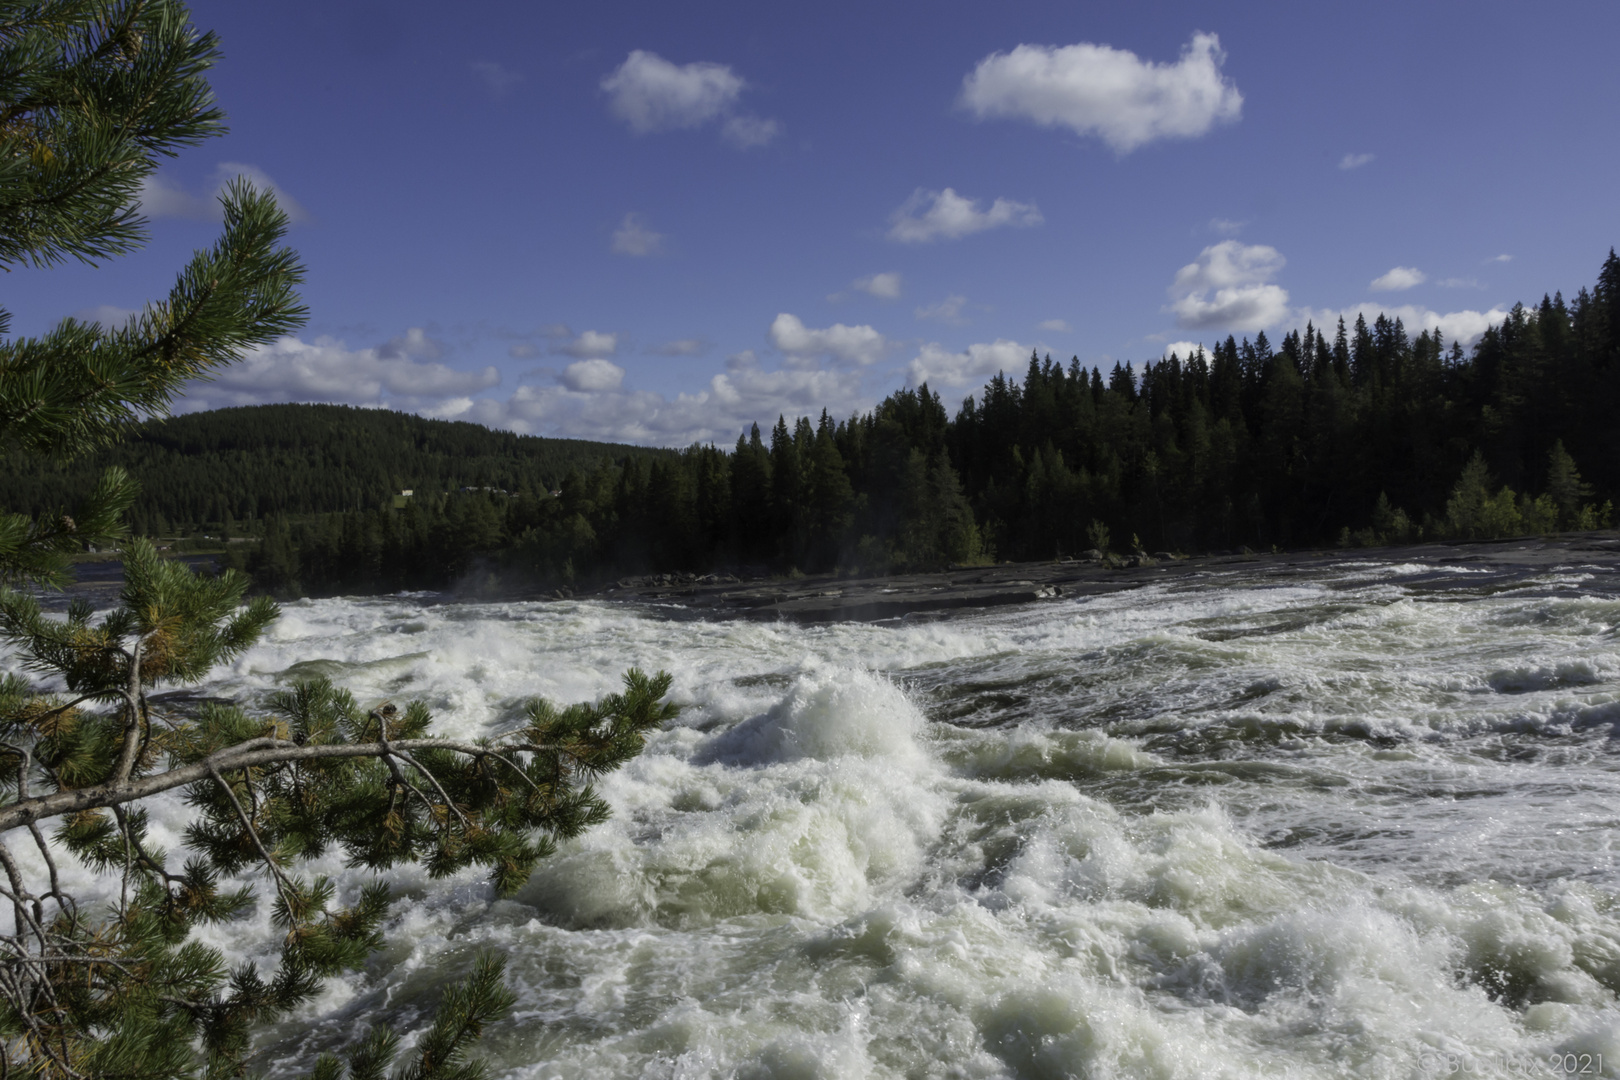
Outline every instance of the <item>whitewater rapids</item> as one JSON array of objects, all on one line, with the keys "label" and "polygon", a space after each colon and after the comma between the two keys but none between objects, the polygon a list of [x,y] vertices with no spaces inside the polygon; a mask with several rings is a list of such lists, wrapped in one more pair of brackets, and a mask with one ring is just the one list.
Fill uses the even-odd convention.
[{"label": "whitewater rapids", "polygon": [[[614,818],[565,846],[515,896],[497,900],[476,873],[434,883],[413,868],[388,878],[401,895],[381,955],[276,1029],[261,1068],[290,1076],[376,1022],[418,1032],[445,984],[465,974],[481,949],[502,952],[519,1004],[481,1043],[495,1076],[518,1078],[1095,1078],[1537,1076],[1620,1073],[1620,605],[1607,569],[1564,566],[1507,589],[1416,591],[1402,565],[1347,561],[1283,581],[1234,570],[1113,595],[898,624],[817,626],[690,620],[676,610],[597,602],[454,604],[416,596],[293,602],[260,645],[198,689],[250,702],[306,676],[325,673],[366,703],[424,699],[448,733],[473,737],[506,730],[529,694],[569,703],[612,691],[626,667],[671,671],[682,716],[600,787]],[[207,933],[234,957],[270,961],[274,935],[264,916]],[[177,798],[155,807],[156,837],[175,852],[186,811]],[[354,891],[367,879],[335,859],[319,867]]]}]

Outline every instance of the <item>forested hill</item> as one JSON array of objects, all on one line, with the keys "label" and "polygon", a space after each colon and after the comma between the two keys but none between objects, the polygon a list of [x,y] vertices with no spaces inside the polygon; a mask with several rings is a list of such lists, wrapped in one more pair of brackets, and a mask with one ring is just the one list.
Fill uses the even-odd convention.
[{"label": "forested hill", "polygon": [[[18,457],[0,463],[0,507],[37,512],[72,506],[104,464],[126,463],[147,490],[131,521],[136,531],[164,535],[220,526],[263,539],[232,551],[265,587],[286,594],[433,588],[492,574],[551,587],[634,573],[730,569],[879,572],[992,559],[1041,559],[1093,549],[1196,551],[1492,537],[1609,526],[1620,491],[1620,259],[1611,251],[1592,287],[1518,306],[1470,350],[1390,318],[1291,331],[1275,345],[1265,335],[1110,372],[1032,355],[1024,373],[998,375],[952,413],[928,386],[899,390],[863,416],[777,419],[725,449],[698,445],[679,452],[524,437],[393,413],[322,406],[273,406],[196,414],[147,425],[130,444],[62,467]],[[396,510],[391,495],[413,487],[418,496]]]},{"label": "forested hill", "polygon": [[634,573],[742,568],[869,573],[992,559],[1043,559],[1092,549],[1198,551],[1491,537],[1606,526],[1620,490],[1620,260],[1611,251],[1592,287],[1518,306],[1470,350],[1386,317],[1290,332],[1274,345],[1265,335],[1110,373],[1033,355],[1025,372],[999,375],[952,413],[928,386],[899,390],[863,416],[767,422],[728,448],[697,446],[659,458],[630,456],[566,476],[558,498],[513,498],[476,492],[302,523],[272,522],[246,563],[265,587],[287,594],[430,588],[503,576],[552,587]]},{"label": "forested hill", "polygon": [[74,506],[89,492],[104,466],[121,464],[140,482],[143,491],[130,520],[137,534],[168,535],[249,523],[266,517],[371,510],[390,506],[393,494],[408,488],[436,494],[471,487],[537,494],[555,489],[573,469],[587,473],[631,456],[663,456],[669,452],[589,441],[524,436],[463,422],[436,420],[390,411],[331,405],[282,404],[220,409],[146,422],[118,446],[62,464],[16,453],[0,458],[0,508],[36,514]]}]

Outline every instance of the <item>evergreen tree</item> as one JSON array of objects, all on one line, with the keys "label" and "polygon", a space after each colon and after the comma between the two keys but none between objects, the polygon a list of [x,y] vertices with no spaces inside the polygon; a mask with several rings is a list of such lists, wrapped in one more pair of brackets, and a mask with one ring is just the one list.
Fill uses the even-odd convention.
[{"label": "evergreen tree", "polygon": [[[196,33],[183,6],[173,0],[5,0],[0,15],[0,269],[50,266],[72,258],[92,265],[136,249],[146,235],[137,195],[162,158],[225,130],[203,74],[219,54],[214,35]],[[154,303],[114,331],[66,318],[45,336],[0,342],[0,446],[65,456],[110,441],[141,413],[162,412],[188,380],[208,373],[303,323],[304,312],[293,290],[303,274],[292,251],[279,245],[287,222],[271,197],[238,180],[223,195],[225,230],[213,248],[195,255],[163,302]],[[30,522],[14,514],[0,518],[0,580],[63,581],[66,554],[80,543],[112,540],[135,491],[123,471],[110,469],[76,516],[58,513]],[[0,308],[0,336],[9,330],[10,314]]]},{"label": "evergreen tree", "polygon": [[[158,686],[191,683],[250,646],[278,612],[266,597],[244,605],[245,577],[200,577],[140,539],[125,543],[121,605],[98,620],[81,600],[59,621],[9,583],[61,584],[69,555],[84,544],[118,539],[136,489],[124,469],[107,469],[76,514],[0,515],[0,640],[55,691],[13,674],[0,681],[0,894],[12,910],[10,933],[0,930],[0,1076],[165,1078],[243,1075],[256,1027],[313,998],[328,977],[356,966],[380,944],[389,891],[375,884],[344,905],[327,879],[300,875],[299,866],[335,846],[362,868],[420,862],[438,877],[471,866],[487,867],[497,891],[510,893],[555,846],[608,814],[588,781],[639,752],[647,733],[669,718],[668,677],[627,673],[624,693],[563,710],[532,700],[519,731],[479,744],[436,737],[422,704],[361,710],[348,694],[319,679],[279,695],[263,715],[211,704],[194,717],[167,715],[151,694]],[[71,257],[92,264],[131,251],[145,236],[136,196],[160,158],[224,130],[204,76],[218,51],[177,0],[0,0],[0,268],[48,267]],[[138,415],[163,412],[189,379],[204,376],[302,323],[297,256],[280,244],[287,222],[271,196],[238,181],[225,191],[223,235],[187,265],[169,295],[113,331],[67,319],[45,336],[0,342],[0,449],[61,458],[116,440]],[[484,1025],[509,1007],[498,960],[486,957],[443,1003],[400,1074],[422,1079],[479,1076],[465,1052]],[[266,978],[193,938],[198,925],[229,921],[264,902],[285,934],[277,968]],[[178,788],[196,810],[180,860],[154,846],[141,801]],[[64,852],[120,882],[116,900],[94,905],[63,889],[57,861]],[[377,1029],[348,1056],[351,1078],[381,1076],[399,1055],[399,1033]],[[477,549],[492,536],[491,517],[469,504],[450,547]],[[330,545],[351,558],[367,544],[359,519],[338,521]],[[219,883],[254,868],[268,895]],[[31,873],[9,845],[32,845],[44,870]],[[344,1066],[326,1057],[314,1075],[337,1080]],[[297,574],[293,552],[283,551],[279,572]],[[201,502],[225,516],[210,491]]]},{"label": "evergreen tree", "polygon": [[737,447],[731,459],[731,483],[735,546],[739,558],[746,563],[769,559],[773,546],[773,534],[771,530],[771,466],[770,457],[762,442],[758,425],[753,424],[747,437],[739,436]]}]

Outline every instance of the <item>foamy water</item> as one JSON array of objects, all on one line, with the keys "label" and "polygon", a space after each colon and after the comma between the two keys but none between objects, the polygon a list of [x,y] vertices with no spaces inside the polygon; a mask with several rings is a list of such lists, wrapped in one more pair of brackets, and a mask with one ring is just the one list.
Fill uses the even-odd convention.
[{"label": "foamy water", "polygon": [[[409,869],[389,878],[402,894],[383,954],[279,1029],[266,1066],[290,1074],[378,1019],[410,1031],[482,949],[504,952],[519,1005],[483,1042],[497,1076],[535,1078],[1311,1077],[1548,1076],[1620,1066],[1620,751],[1620,602],[1595,595],[1576,570],[1489,595],[1420,593],[1403,585],[1410,568],[1359,562],[1282,583],[1239,576],[907,625],[814,627],[670,620],[657,611],[594,603],[439,605],[407,598],[292,603],[264,642],[201,690],[252,699],[312,673],[328,674],[364,701],[425,699],[450,733],[499,732],[531,693],[569,702],[614,690],[625,667],[670,670],[683,714],[632,763],[600,784],[614,819],[564,847],[516,896],[497,900],[475,874],[436,883]],[[237,956],[269,958],[273,936],[264,918],[209,932]],[[184,808],[176,800],[159,807],[157,837],[175,851]],[[335,861],[325,867],[353,890],[364,880]]]}]

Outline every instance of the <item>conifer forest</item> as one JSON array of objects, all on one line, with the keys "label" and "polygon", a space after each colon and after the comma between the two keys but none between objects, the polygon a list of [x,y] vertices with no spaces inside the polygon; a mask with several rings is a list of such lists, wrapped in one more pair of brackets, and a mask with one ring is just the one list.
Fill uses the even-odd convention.
[{"label": "conifer forest", "polygon": [[563,588],[641,572],[890,573],[980,561],[1045,559],[1099,549],[1197,552],[1485,538],[1609,526],[1620,485],[1620,258],[1610,251],[1593,286],[1517,307],[1470,350],[1386,318],[1223,342],[1212,351],[1107,371],[1033,355],[1025,372],[1000,374],[954,409],[927,385],[898,390],[863,416],[780,419],[724,448],[698,444],[679,452],[495,433],[473,425],[328,406],[263,406],[149,421],[129,443],[62,464],[13,455],[0,482],[0,502],[40,515],[85,494],[106,465],[123,464],[143,488],[130,516],[138,534],[232,540],[229,557],[276,595],[359,593],[499,582]]}]

